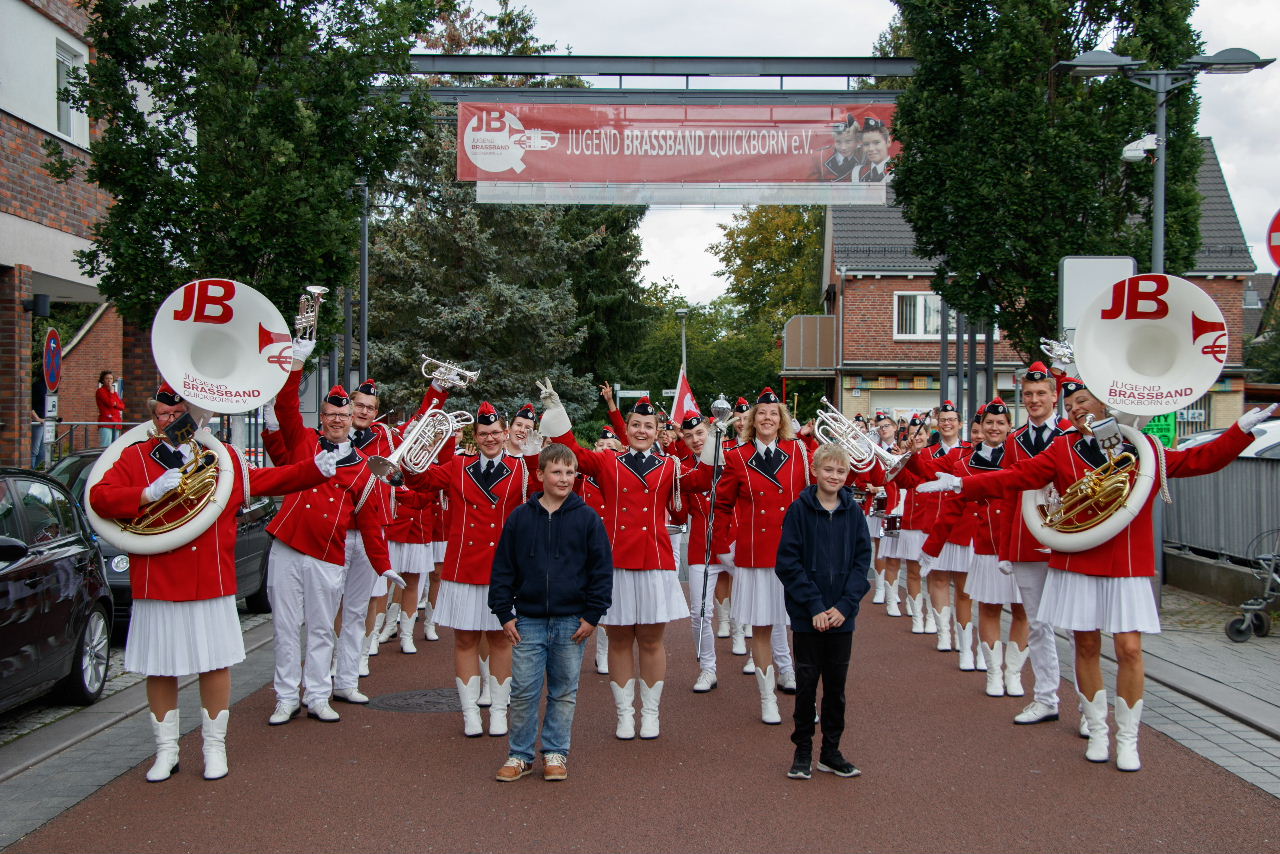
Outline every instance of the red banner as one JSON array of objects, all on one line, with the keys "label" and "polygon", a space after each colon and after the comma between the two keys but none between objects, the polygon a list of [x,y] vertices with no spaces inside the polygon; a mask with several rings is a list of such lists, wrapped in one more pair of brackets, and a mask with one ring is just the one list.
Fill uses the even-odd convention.
[{"label": "red banner", "polygon": [[[708,185],[751,192],[752,184],[767,194],[772,187],[789,196],[805,192],[801,185],[845,184],[837,195],[883,199],[883,189],[866,187],[855,193],[850,184],[882,185],[891,177],[891,161],[899,146],[890,138],[893,104],[703,106],[495,104],[464,103],[459,106],[457,172],[460,180],[481,182],[488,186],[505,183],[669,188]],[[833,187],[815,194],[829,199]]]}]

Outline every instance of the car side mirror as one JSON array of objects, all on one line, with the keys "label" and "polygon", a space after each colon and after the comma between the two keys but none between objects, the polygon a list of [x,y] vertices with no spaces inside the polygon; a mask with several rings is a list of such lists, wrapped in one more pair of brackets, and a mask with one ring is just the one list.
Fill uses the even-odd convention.
[{"label": "car side mirror", "polygon": [[0,563],[10,563],[26,557],[29,552],[29,548],[24,542],[10,537],[0,536]]}]

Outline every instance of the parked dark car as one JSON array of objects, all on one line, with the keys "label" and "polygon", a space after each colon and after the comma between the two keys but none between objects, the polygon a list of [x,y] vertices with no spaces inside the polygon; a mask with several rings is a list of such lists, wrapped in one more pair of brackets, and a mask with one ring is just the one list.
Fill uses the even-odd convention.
[{"label": "parked dark car", "polygon": [[[275,515],[278,506],[270,497],[254,497],[249,509],[241,509],[239,513],[236,552],[238,596],[244,599],[247,610],[253,613],[268,613],[270,609],[267,593],[267,559],[271,538],[266,532],[267,525]],[[118,627],[126,627],[131,612],[132,596],[130,585],[128,556],[104,540],[99,540],[115,604],[115,621]],[[63,457],[50,468],[49,475],[65,484],[81,503],[85,500],[85,486],[90,469],[102,453],[102,449],[90,449]]]},{"label": "parked dark car", "polygon": [[106,679],[111,628],[112,600],[97,542],[81,509],[60,482],[30,470],[0,467],[0,712],[55,689],[71,702],[89,705],[100,697]]}]

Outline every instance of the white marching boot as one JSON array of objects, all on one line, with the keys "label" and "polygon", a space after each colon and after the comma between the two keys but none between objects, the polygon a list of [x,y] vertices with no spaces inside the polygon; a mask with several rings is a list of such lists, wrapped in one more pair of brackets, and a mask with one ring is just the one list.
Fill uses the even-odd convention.
[{"label": "white marching boot", "polygon": [[490,675],[489,659],[483,657],[479,659],[480,677],[480,691],[477,702],[480,707],[488,707],[492,704],[491,687],[489,679]]},{"label": "white marching boot", "polygon": [[400,603],[392,603],[385,614],[383,626],[379,639],[379,643],[385,643],[395,636],[399,627],[399,618],[401,611]]},{"label": "white marching boot", "polygon": [[415,610],[410,612],[402,612],[399,619],[400,626],[399,631],[399,636],[401,651],[404,654],[416,654],[417,650],[413,636],[413,629],[417,619],[417,614]]},{"label": "white marching boot", "polygon": [[1144,701],[1139,699],[1131,708],[1122,697],[1116,696],[1114,710],[1116,725],[1116,760],[1117,768],[1122,771],[1140,771],[1141,765],[1138,750],[1138,734]]},{"label": "white marching boot", "polygon": [[640,716],[641,720],[639,734],[640,739],[653,739],[658,737],[660,733],[659,716],[659,709],[664,682],[659,680],[652,686],[646,685],[644,681],[640,679],[641,711]]},{"label": "white marching boot", "polygon": [[986,674],[986,695],[994,697],[1000,697],[1005,695],[1005,686],[1001,664],[1005,646],[998,640],[994,645],[982,644],[983,651],[987,659],[988,667]]},{"label": "white marching boot", "polygon": [[635,689],[635,680],[631,679],[621,686],[611,680],[609,684],[614,697],[617,716],[617,721],[615,734],[618,739],[625,740],[635,739],[634,701]]},{"label": "white marching boot", "polygon": [[595,634],[595,669],[598,674],[607,675],[609,671],[608,658],[608,642],[607,633],[603,627],[599,627]]},{"label": "white marching boot", "polygon": [[215,717],[211,718],[206,710],[202,708],[202,730],[204,765],[203,777],[207,780],[215,780],[227,776],[228,770],[225,742],[230,710],[223,710]]},{"label": "white marching boot", "polygon": [[746,655],[748,652],[746,645],[746,631],[744,626],[736,622],[731,620],[731,629],[730,633],[731,641],[731,651],[733,655]]},{"label": "white marching boot", "polygon": [[898,617],[902,616],[899,598],[899,588],[896,580],[891,583],[886,580],[885,587],[885,602],[887,615],[891,617]]},{"label": "white marching boot", "polygon": [[377,644],[377,629],[365,637],[358,667],[358,675],[362,677],[370,675],[370,671],[369,658],[372,650]]},{"label": "white marching boot", "polygon": [[974,623],[970,622],[966,625],[957,624],[957,640],[959,655],[959,669],[966,672],[975,670],[974,643]]},{"label": "white marching boot", "polygon": [[945,606],[939,610],[930,609],[933,615],[937,637],[936,650],[941,651],[951,651],[952,645],[951,606]]},{"label": "white marching boot", "polygon": [[975,655],[975,669],[981,672],[985,672],[989,669],[983,645],[980,641],[977,645]]},{"label": "white marching boot", "polygon": [[440,639],[434,619],[434,609],[429,600],[425,600],[422,610],[423,610],[424,639],[428,641],[437,641]]},{"label": "white marching boot", "polygon": [[1011,641],[1005,645],[1004,675],[1005,691],[1008,696],[1020,697],[1026,695],[1021,679],[1022,669],[1029,652],[1029,647],[1019,650],[1015,642]]},{"label": "white marching boot", "polygon": [[887,594],[885,573],[880,571],[875,571],[875,581],[873,599],[873,604],[881,604],[885,603]]},{"label": "white marching boot", "polygon": [[164,719],[157,719],[153,714],[149,714],[156,744],[156,754],[154,764],[148,771],[146,777],[149,782],[162,782],[179,770],[179,752],[178,748],[179,726],[179,712],[176,708],[166,712]]},{"label": "white marching boot", "polygon": [[764,724],[776,725],[782,723],[775,691],[776,687],[775,667],[771,665],[765,668],[757,668],[755,674],[760,694],[761,704],[761,719]]},{"label": "white marching boot", "polygon": [[479,737],[484,731],[481,715],[477,702],[480,692],[480,676],[473,676],[465,681],[459,677],[455,677],[460,700],[464,726],[464,734],[468,737]]},{"label": "white marching boot", "polygon": [[748,675],[755,674],[758,672],[754,660],[752,653],[748,652],[747,659],[742,669],[742,673]]},{"label": "white marching boot", "polygon": [[495,677],[489,676],[490,685],[491,703],[489,710],[489,736],[502,736],[508,733],[508,711],[512,682],[512,676],[500,681]]},{"label": "white marching boot", "polygon": [[923,593],[907,597],[908,611],[911,617],[911,632],[914,634],[922,634],[926,633],[924,618],[924,598]]},{"label": "white marching boot", "polygon": [[730,637],[731,633],[731,621],[729,616],[730,601],[729,599],[715,601],[715,614],[717,622],[715,636],[721,639]]},{"label": "white marching boot", "polygon": [[370,642],[367,647],[369,656],[375,656],[379,654],[380,636],[385,623],[385,613],[379,613],[376,616]]},{"label": "white marching boot", "polygon": [[923,612],[924,620],[923,633],[928,634],[938,632],[938,627],[936,622],[935,613],[932,607],[931,602],[923,592],[921,595],[922,600],[921,605]]},{"label": "white marching boot", "polygon": [[[1107,694],[1105,688],[1099,690],[1090,701],[1077,689],[1083,718],[1087,721],[1089,734],[1085,757],[1089,762],[1104,763],[1108,761],[1109,753],[1107,714]],[[1135,731],[1134,757],[1136,760],[1136,733]]]}]

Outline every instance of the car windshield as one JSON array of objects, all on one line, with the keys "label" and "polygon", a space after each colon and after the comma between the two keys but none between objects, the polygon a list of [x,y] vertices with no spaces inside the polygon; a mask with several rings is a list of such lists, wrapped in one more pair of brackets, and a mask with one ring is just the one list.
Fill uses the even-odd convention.
[{"label": "car windshield", "polygon": [[97,460],[98,454],[76,454],[61,459],[49,470],[48,474],[68,487],[69,491],[80,501],[83,497],[83,489],[93,463]]}]

